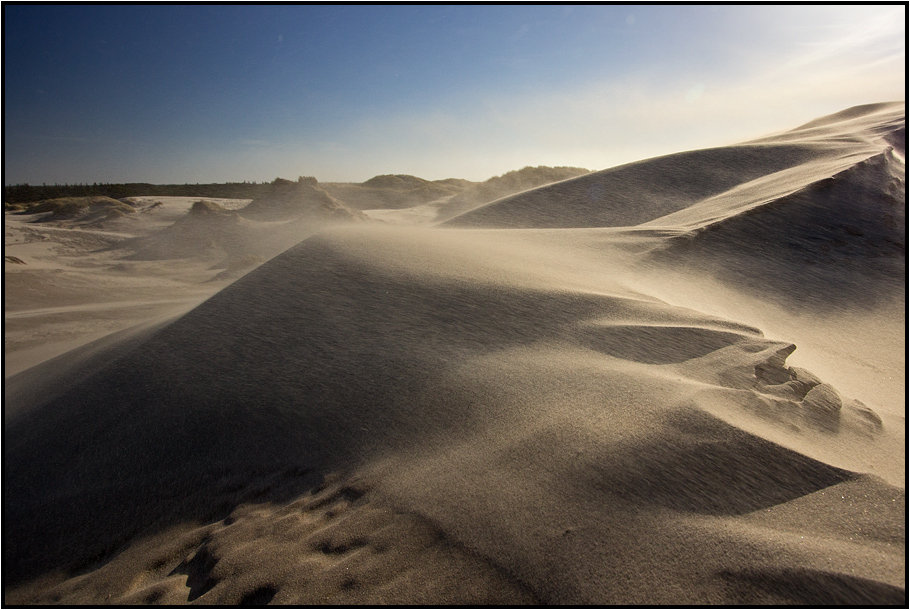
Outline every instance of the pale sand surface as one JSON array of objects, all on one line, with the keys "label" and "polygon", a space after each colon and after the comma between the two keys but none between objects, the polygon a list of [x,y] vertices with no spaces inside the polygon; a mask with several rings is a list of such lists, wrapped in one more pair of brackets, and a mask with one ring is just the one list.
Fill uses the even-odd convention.
[{"label": "pale sand surface", "polygon": [[[7,213],[5,251],[26,263],[5,263],[7,344],[6,386],[4,466],[4,591],[6,603],[321,604],[906,604],[905,209],[903,103],[862,107],[748,144],[672,155],[593,173],[493,201],[431,227],[445,200],[405,209],[365,210],[365,216],[388,221],[329,226],[228,216],[153,208],[171,220],[120,219],[116,227],[46,229]],[[280,235],[270,250],[256,245],[272,233]],[[205,255],[190,256],[194,238]],[[262,259],[232,268],[229,261]]]},{"label": "pale sand surface", "polygon": [[[86,343],[134,325],[139,321],[163,315],[177,315],[197,304],[228,283],[205,283],[219,272],[210,268],[212,263],[202,260],[182,260],[166,266],[157,261],[124,261],[123,252],[109,248],[128,239],[167,227],[189,210],[182,198],[158,198],[176,200],[173,205],[162,205],[140,218],[115,222],[113,227],[81,229],[34,222],[34,215],[4,214],[4,323],[5,329],[4,378]],[[10,262],[10,256],[22,262]]]}]

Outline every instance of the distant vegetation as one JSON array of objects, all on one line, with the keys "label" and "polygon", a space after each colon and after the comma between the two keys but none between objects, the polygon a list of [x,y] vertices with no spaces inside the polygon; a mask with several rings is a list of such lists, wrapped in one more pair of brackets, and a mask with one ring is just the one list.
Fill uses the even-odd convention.
[{"label": "distant vegetation", "polygon": [[[513,171],[480,183],[454,178],[431,181],[408,175],[380,175],[361,183],[318,183],[313,177],[300,177],[296,182],[319,187],[334,198],[354,209],[401,208],[418,205],[446,197],[452,197],[452,204],[467,208],[527,189],[589,173],[587,169],[572,167],[550,167],[540,166]],[[291,181],[277,178],[270,183],[262,182],[157,185],[148,183],[36,185],[22,184],[4,186],[5,209],[23,209],[23,204],[63,198],[101,196],[116,199],[143,196],[251,199],[266,199],[273,195],[275,188]]]},{"label": "distant vegetation", "polygon": [[245,183],[157,185],[146,183],[104,184],[40,185],[19,184],[4,187],[4,203],[9,204],[35,202],[66,197],[104,196],[116,199],[140,196],[174,196],[220,198],[253,199],[265,193],[269,187],[268,183]]}]

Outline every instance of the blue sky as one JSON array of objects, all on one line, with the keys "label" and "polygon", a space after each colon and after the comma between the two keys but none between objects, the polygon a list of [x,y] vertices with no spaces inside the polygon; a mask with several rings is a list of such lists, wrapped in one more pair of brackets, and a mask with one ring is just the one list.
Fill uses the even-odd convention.
[{"label": "blue sky", "polygon": [[4,183],[143,182],[161,183],[257,181],[312,175],[323,181],[361,181],[382,173],[405,173],[432,179],[455,177],[480,180],[528,165],[575,165],[596,170],[669,152],[733,143],[788,128],[856,104],[905,99],[905,6],[561,6],[186,6],[63,6],[5,5],[4,10]]}]

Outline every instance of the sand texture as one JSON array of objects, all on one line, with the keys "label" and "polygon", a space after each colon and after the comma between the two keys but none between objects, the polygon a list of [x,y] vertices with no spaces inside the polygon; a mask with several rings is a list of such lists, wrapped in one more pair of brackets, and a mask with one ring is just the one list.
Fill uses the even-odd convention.
[{"label": "sand texture", "polygon": [[[905,384],[906,210],[904,104],[857,107],[783,133],[740,145],[681,153],[572,177],[470,207],[455,195],[408,208],[387,204],[377,214],[314,180],[281,184],[266,202],[132,201],[135,210],[88,229],[49,214],[6,215],[6,356],[5,401],[3,547],[6,604],[809,604],[906,605]],[[441,189],[447,185],[385,176],[369,188]]]}]

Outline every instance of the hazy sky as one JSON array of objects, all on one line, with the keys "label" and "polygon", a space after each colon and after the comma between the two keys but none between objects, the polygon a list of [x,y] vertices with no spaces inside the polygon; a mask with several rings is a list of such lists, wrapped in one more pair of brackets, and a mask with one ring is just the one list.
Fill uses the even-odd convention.
[{"label": "hazy sky", "polygon": [[853,105],[905,99],[905,4],[878,6],[360,6],[4,6],[4,183],[141,182],[162,183],[256,181],[312,175],[323,181],[362,181],[379,174],[402,173],[433,179],[452,177],[480,180],[528,165],[573,165],[597,169],[671,152],[733,143],[788,128]]}]

